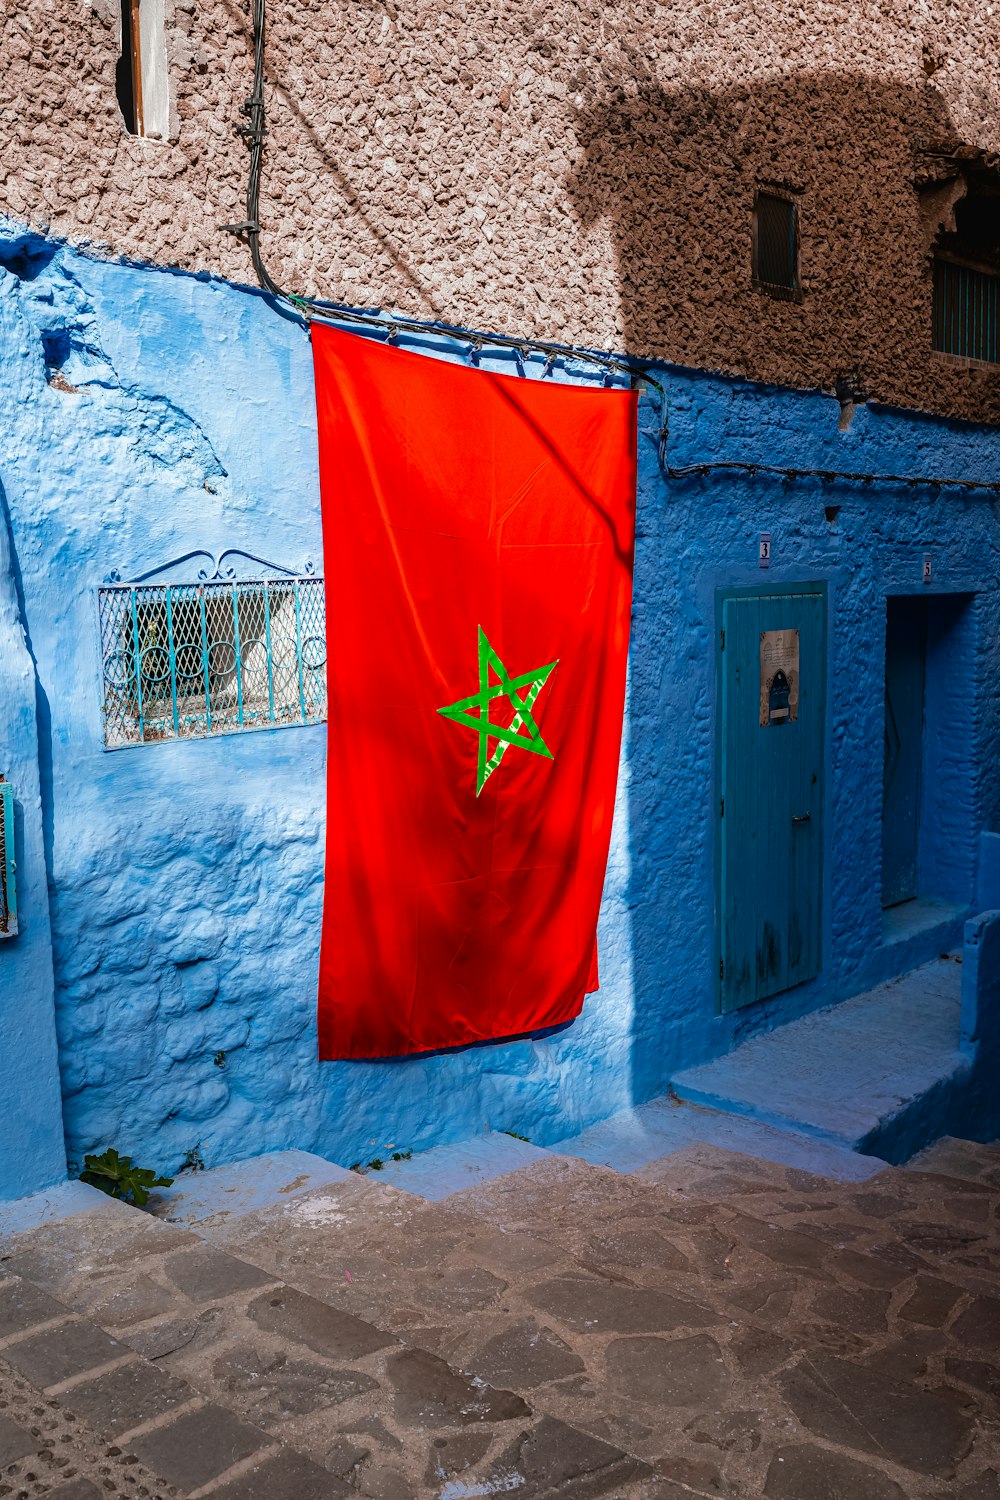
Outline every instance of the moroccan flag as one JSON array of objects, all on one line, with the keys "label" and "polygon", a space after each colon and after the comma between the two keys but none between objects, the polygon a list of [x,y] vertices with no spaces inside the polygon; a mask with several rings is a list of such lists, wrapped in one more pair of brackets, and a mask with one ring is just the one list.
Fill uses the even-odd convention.
[{"label": "moroccan flag", "polygon": [[634,531],[636,398],[632,392],[575,387],[469,369],[313,324],[327,592],[329,712],[326,889],[319,978],[320,1057],[373,1059],[508,1037],[563,1023],[578,1014],[589,985],[614,806],[626,675]]}]

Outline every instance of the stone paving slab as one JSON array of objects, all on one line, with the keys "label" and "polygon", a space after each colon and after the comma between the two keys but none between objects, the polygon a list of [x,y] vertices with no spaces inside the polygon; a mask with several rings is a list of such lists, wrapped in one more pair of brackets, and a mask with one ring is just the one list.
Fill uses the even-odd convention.
[{"label": "stone paving slab", "polygon": [[243,1461],[250,1459],[267,1448],[266,1437],[260,1429],[242,1421],[224,1407],[208,1403],[144,1434],[127,1440],[129,1450],[172,1485],[185,1493],[202,1488],[220,1479]]},{"label": "stone paving slab", "polygon": [[4,1352],[7,1361],[37,1387],[43,1389],[108,1365],[127,1356],[128,1348],[89,1323],[75,1321],[41,1333],[30,1335],[7,1345]]},{"label": "stone paving slab", "polygon": [[285,1450],[253,1465],[241,1475],[213,1492],[214,1500],[337,1500],[358,1494],[346,1481],[337,1479],[327,1470],[295,1452]]},{"label": "stone paving slab", "polygon": [[972,1181],[980,1181],[995,1185],[1000,1184],[1000,1148],[995,1144],[985,1144],[944,1137],[914,1157],[907,1165],[908,1170],[941,1175]]},{"label": "stone paving slab", "polygon": [[0,1282],[0,1340],[36,1327],[41,1324],[63,1316],[66,1310],[63,1305],[31,1283],[18,1280]]},{"label": "stone paving slab", "polygon": [[116,1439],[126,1432],[132,1432],[187,1405],[194,1394],[189,1386],[146,1361],[132,1361],[73,1385],[69,1398],[72,1408],[81,1418],[110,1439]]},{"label": "stone paving slab", "polygon": [[[14,1238],[0,1249],[0,1309],[16,1327],[0,1348],[0,1362],[34,1341],[32,1318],[52,1330],[54,1298],[74,1310],[67,1326],[97,1328],[127,1356],[104,1372],[72,1376],[54,1388],[138,1459],[195,1494],[308,1498],[328,1480],[330,1495],[462,1497],[512,1492],[555,1500],[605,1494],[636,1500],[765,1496],[772,1500],[954,1500],[999,1500],[1000,1189],[985,1158],[961,1175],[888,1169],[866,1182],[840,1182],[707,1145],[678,1152],[632,1176],[554,1156],[433,1203],[355,1173],[248,1213],[199,1224],[200,1237],[135,1213],[127,1226],[78,1217]],[[2,1278],[13,1269],[38,1277],[39,1301]]]},{"label": "stone paving slab", "polygon": [[[647,1464],[613,1444],[562,1424],[556,1453],[550,1425],[520,1395],[451,1367],[439,1354],[411,1343],[348,1310],[317,1299],[242,1259],[136,1214],[133,1221],[48,1223],[7,1243],[0,1273],[0,1304],[12,1310],[16,1327],[0,1348],[0,1359],[21,1372],[87,1422],[181,1494],[280,1497],[282,1484],[288,1494],[367,1495],[375,1500],[439,1492],[466,1473],[479,1486],[507,1484],[515,1457],[523,1466],[514,1477],[524,1495],[563,1493],[564,1480],[582,1495],[621,1492],[651,1476]],[[13,1267],[32,1272],[61,1295],[30,1288],[12,1274]],[[168,1312],[146,1294],[148,1287],[173,1298]],[[421,1201],[399,1192],[399,1202],[421,1208]],[[145,1298],[153,1314],[136,1319]],[[568,1479],[557,1461],[575,1466]],[[106,1295],[110,1282],[120,1283],[118,1293]],[[106,1319],[118,1338],[95,1322]],[[358,1196],[354,1180],[344,1188]]]}]

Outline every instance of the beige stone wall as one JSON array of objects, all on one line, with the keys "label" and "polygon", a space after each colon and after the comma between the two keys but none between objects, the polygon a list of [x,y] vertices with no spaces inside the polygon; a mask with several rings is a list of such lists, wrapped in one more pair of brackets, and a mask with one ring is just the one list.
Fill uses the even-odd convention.
[{"label": "beige stone wall", "polygon": [[[366,305],[383,305],[483,329],[611,348],[793,384],[830,388],[838,376],[857,370],[872,398],[962,415],[1000,419],[1000,378],[993,370],[953,368],[930,351],[930,243],[954,193],[923,190],[915,139],[953,139],[1000,151],[1000,8],[991,0],[835,0],[624,0],[617,4],[586,0],[270,0],[267,56],[269,120],[262,212],[264,252],[273,275],[289,289]],[[247,148],[234,133],[252,77],[246,0],[166,0],[174,127],[169,144],[127,137],[114,98],[119,16],[116,0],[18,0],[0,11],[0,211],[122,255],[252,281],[247,249],[217,226],[243,217]],[[801,193],[803,304],[776,302],[751,289],[751,212],[755,186],[771,180]]]}]

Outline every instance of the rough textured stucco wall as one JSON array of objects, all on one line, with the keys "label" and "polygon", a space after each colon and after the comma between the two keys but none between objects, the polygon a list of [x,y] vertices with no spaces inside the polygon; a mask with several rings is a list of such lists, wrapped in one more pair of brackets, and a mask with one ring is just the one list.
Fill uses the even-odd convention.
[{"label": "rough textured stucco wall", "polygon": [[[919,137],[1000,149],[1000,9],[985,0],[867,0],[859,5],[793,0],[639,0],[538,3],[315,0],[271,3],[267,53],[269,122],[262,217],[271,272],[290,289],[360,304],[390,306],[482,330],[549,337],[823,390],[856,371],[869,395],[888,402],[976,418],[1000,419],[1000,374],[949,366],[931,352],[929,245],[955,194],[912,150]],[[175,136],[167,145],[126,136],[114,96],[119,6],[110,0],[27,0],[0,16],[0,45],[5,61],[0,110],[0,206],[17,217],[130,257],[252,281],[247,250],[218,225],[243,220],[247,147],[234,133],[252,78],[246,0],[165,0]],[[804,303],[778,303],[751,289],[751,212],[756,185],[770,180],[800,193]]]},{"label": "rough textured stucco wall", "polygon": [[[979,595],[967,630],[963,681],[977,685],[940,747],[959,800],[950,824],[971,849],[979,826],[1000,826],[1000,767],[981,749],[996,739],[1000,706],[986,688],[1000,672],[997,602],[1000,540],[991,500],[920,491],[717,478],[664,487],[656,465],[656,411],[643,401],[635,609],[622,775],[600,933],[603,987],[572,1026],[553,1036],[397,1063],[317,1063],[314,1005],[322,880],[325,727],[319,726],[103,752],[99,655],[93,590],[114,566],[132,576],[193,548],[235,546],[294,565],[320,552],[311,356],[305,331],[255,295],[200,278],[93,261],[54,243],[23,237],[0,248],[0,421],[6,436],[0,464],[22,576],[25,610],[51,723],[42,727],[52,838],[50,869],[64,1107],[71,1157],[111,1143],[169,1171],[196,1145],[209,1164],[287,1145],[314,1149],[344,1163],[471,1136],[487,1125],[546,1141],[664,1089],[676,1067],[728,1049],[735,1037],[845,995],[941,951],[960,934],[961,912],[909,938],[887,942],[878,898],[883,711],[884,594],[919,590],[923,552],[935,554],[934,591]],[[823,973],[816,982],[728,1018],[713,1013],[715,588],[762,581],[756,562],[759,531],[773,535],[771,582],[827,578],[831,614]],[[980,475],[996,452],[994,432],[863,408],[843,432],[835,399],[677,372],[665,373],[677,460],[765,455],[776,464]],[[975,860],[949,874],[951,898],[971,903]]]}]

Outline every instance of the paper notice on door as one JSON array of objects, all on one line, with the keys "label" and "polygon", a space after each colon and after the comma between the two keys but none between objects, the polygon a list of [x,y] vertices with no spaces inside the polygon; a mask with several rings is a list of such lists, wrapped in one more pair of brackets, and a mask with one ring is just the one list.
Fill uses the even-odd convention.
[{"label": "paper notice on door", "polygon": [[799,631],[795,629],[760,632],[760,727],[769,727],[797,720],[799,692]]}]

